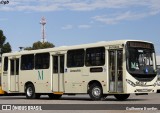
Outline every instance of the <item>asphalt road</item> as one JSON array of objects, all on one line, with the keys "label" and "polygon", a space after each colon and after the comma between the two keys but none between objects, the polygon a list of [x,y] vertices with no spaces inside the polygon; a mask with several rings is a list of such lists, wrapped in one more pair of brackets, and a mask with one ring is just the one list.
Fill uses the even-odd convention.
[{"label": "asphalt road", "polygon": [[[41,96],[41,98],[39,99],[29,100],[24,97],[26,96],[0,96],[0,103],[1,107],[6,104],[16,105],[18,104],[22,105],[29,104],[36,105],[38,104],[43,105],[48,104],[53,105],[62,104],[64,105],[58,105],[58,107],[62,107],[62,109],[66,107],[69,103],[71,108],[73,105],[73,110],[55,110],[35,111],[7,111],[1,110],[0,112],[6,113],[11,112],[20,113],[24,113],[28,112],[33,113],[39,113],[43,112],[48,113],[64,113],[62,112],[69,113],[91,113],[129,113],[141,113],[145,112],[150,113],[160,113],[160,110],[152,111],[154,110],[119,110],[100,110],[74,110],[76,108],[74,108],[77,103],[77,105],[81,104],[84,105],[84,104],[86,105],[81,107],[84,107],[92,105],[98,105],[102,104],[103,106],[106,105],[110,105],[113,109],[120,105],[122,105],[126,106],[126,109],[130,109],[137,108],[136,105],[143,104],[143,105],[150,104],[157,104],[152,106],[154,107],[155,109],[158,105],[160,109],[160,94],[150,94],[148,95],[140,95],[142,96],[131,95],[128,100],[124,101],[118,101],[112,96],[108,96],[105,100],[99,101],[92,101],[89,97],[88,95],[84,95],[68,96],[62,96],[62,98],[58,100],[51,100],[47,97],[49,96]],[[128,105],[131,105],[129,108]],[[149,107],[151,107],[150,105]],[[131,107],[132,106],[134,107]]]}]

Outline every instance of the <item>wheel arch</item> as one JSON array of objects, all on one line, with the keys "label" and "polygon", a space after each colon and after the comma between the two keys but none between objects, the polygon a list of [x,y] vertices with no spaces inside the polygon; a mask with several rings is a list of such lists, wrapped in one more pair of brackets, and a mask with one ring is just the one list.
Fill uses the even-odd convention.
[{"label": "wheel arch", "polygon": [[97,80],[93,80],[89,82],[88,85],[87,92],[88,92],[91,85],[95,84],[99,85],[102,89],[103,90],[102,84]]},{"label": "wheel arch", "polygon": [[28,84],[32,84],[35,88],[34,84],[30,81],[29,81],[25,83],[24,88],[24,93],[25,91],[26,87]]}]

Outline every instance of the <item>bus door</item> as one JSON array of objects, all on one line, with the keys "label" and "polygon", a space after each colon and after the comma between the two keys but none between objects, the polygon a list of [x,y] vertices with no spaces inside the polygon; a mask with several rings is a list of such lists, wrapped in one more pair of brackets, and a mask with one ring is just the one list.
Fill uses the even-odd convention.
[{"label": "bus door", "polygon": [[64,55],[60,55],[62,54],[58,55],[53,55],[53,84],[52,82],[53,86],[53,92],[59,92],[63,93],[64,91]]},{"label": "bus door", "polygon": [[118,93],[123,92],[123,67],[122,69],[123,65],[123,50],[121,49],[117,50],[109,50],[109,92],[113,92]]},{"label": "bus door", "polygon": [[19,59],[17,58],[15,59],[10,59],[10,91],[17,92],[15,91],[19,91],[19,86],[18,88],[19,80]]}]

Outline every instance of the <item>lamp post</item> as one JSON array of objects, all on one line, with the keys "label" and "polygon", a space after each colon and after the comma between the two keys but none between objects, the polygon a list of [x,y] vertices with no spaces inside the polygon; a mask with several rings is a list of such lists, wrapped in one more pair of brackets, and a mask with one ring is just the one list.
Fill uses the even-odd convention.
[{"label": "lamp post", "polygon": [[19,47],[19,48],[21,52],[24,48],[25,47]]}]

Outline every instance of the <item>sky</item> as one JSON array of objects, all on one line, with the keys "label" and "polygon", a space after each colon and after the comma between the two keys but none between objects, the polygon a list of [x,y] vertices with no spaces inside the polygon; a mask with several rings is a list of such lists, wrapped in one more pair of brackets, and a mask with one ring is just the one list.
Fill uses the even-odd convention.
[{"label": "sky", "polygon": [[102,41],[121,40],[125,39],[144,40],[154,42],[156,51],[160,56],[160,0],[0,0],[0,29],[3,30],[4,34],[7,38],[6,41],[10,43],[13,51],[18,51],[20,47],[26,47],[30,46],[35,42],[41,40],[41,28],[40,21],[43,16],[46,18],[46,40],[53,43],[56,46],[64,46],[81,44],[92,43]]}]

